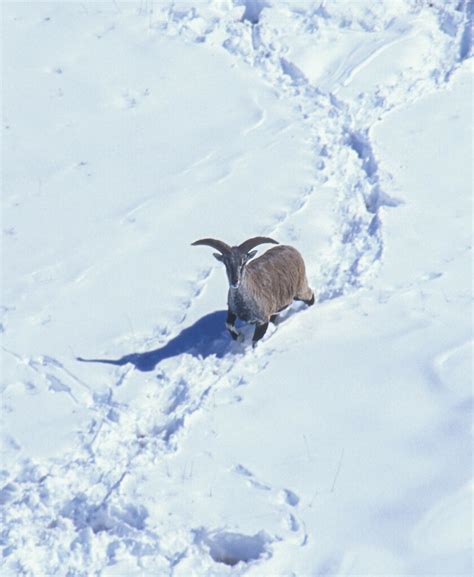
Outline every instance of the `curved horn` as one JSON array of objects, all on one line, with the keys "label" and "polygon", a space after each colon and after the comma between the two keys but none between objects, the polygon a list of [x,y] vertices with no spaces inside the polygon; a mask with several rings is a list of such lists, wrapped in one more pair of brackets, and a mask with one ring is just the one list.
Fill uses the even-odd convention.
[{"label": "curved horn", "polygon": [[193,246],[202,245],[209,246],[219,251],[221,254],[225,254],[231,251],[231,247],[224,242],[216,239],[208,238],[204,238],[206,239],[201,239],[193,242],[192,244]]},{"label": "curved horn", "polygon": [[237,247],[243,252],[247,253],[253,248],[260,244],[269,243],[276,244],[280,244],[276,241],[268,237],[254,237],[245,241]]}]

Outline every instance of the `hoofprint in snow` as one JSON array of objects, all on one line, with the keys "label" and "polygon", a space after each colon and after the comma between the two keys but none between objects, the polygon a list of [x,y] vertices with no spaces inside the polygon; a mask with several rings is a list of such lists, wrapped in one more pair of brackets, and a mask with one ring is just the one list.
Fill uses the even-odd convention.
[{"label": "hoofprint in snow", "polygon": [[[471,2],[362,1],[358,2],[73,3],[3,4],[4,84],[3,149],[4,177],[2,337],[4,355],[2,393],[2,575],[352,575],[471,575],[471,432],[470,225]],[[205,234],[236,243],[256,234],[271,235],[302,250],[319,304],[300,314],[296,306],[254,351],[230,340],[224,329],[226,274],[188,244]],[[77,355],[113,360],[113,364],[77,363]]]}]

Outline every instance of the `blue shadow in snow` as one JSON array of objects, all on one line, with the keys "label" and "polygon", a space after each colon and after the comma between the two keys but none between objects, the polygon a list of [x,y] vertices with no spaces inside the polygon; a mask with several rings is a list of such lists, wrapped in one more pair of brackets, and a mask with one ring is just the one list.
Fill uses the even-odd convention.
[{"label": "blue shadow in snow", "polygon": [[236,346],[225,329],[225,323],[227,311],[223,310],[211,313],[202,317],[191,326],[184,329],[164,346],[148,352],[128,354],[118,359],[86,359],[78,356],[77,361],[85,362],[110,364],[120,366],[131,363],[140,371],[152,371],[162,361],[186,353],[203,358],[213,355],[219,358],[230,352]]}]

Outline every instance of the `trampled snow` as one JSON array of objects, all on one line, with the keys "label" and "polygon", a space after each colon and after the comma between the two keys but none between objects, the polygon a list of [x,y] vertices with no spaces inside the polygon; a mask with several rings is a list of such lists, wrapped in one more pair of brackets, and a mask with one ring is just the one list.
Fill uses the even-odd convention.
[{"label": "trampled snow", "polygon": [[[426,575],[472,575],[472,48],[472,2],[396,0],[324,1],[148,2],[9,2],[2,5],[3,82],[2,157],[2,458],[0,483],[2,575],[114,576],[155,575],[193,576]],[[241,326],[247,342],[234,343],[224,329],[227,278],[209,248],[189,246],[197,238],[212,236],[233,244],[262,233],[301,250],[316,297],[316,306],[293,305],[253,351],[250,345],[252,327]]]}]

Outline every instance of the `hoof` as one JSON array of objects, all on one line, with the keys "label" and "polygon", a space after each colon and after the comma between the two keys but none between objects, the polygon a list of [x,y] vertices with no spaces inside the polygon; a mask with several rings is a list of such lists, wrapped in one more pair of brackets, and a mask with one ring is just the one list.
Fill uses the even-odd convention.
[{"label": "hoof", "polygon": [[229,329],[229,333],[231,337],[234,341],[241,342],[245,341],[244,340],[244,336],[242,333],[235,331],[230,331]]},{"label": "hoof", "polygon": [[315,297],[314,292],[310,300],[304,301],[308,306],[310,306],[314,305],[315,301]]}]

